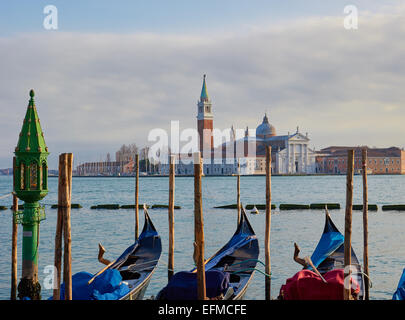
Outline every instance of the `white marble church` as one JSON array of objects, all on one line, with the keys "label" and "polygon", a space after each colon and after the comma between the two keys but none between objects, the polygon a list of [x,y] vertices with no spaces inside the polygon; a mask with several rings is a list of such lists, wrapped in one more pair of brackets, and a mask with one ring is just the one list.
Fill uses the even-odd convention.
[{"label": "white marble church", "polygon": [[262,122],[256,129],[256,134],[254,137],[250,137],[247,130],[244,138],[240,141],[236,141],[236,144],[247,141],[256,145],[256,154],[255,158],[257,164],[253,173],[252,170],[248,170],[248,174],[253,174],[264,173],[265,149],[265,145],[270,145],[272,148],[272,174],[308,174],[315,173],[315,152],[309,148],[309,144],[310,140],[307,132],[305,135],[299,132],[299,128],[297,127],[296,133],[284,135],[276,135],[276,129],[270,124],[266,113]]}]

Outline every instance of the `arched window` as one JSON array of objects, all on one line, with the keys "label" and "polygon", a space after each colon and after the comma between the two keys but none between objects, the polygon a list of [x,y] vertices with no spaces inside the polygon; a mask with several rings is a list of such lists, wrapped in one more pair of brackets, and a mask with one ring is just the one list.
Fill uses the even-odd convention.
[{"label": "arched window", "polygon": [[38,189],[41,190],[42,190],[43,186],[43,170],[42,166],[40,162],[38,162],[37,168],[38,172],[37,182],[38,186]]},{"label": "arched window", "polygon": [[25,189],[25,163],[23,162],[21,162],[20,167],[20,189],[23,190]]},{"label": "arched window", "polygon": [[46,163],[44,163],[46,162],[42,163],[42,189],[47,189],[47,182],[48,168]]},{"label": "arched window", "polygon": [[33,162],[30,165],[30,189],[37,189],[38,187],[38,167],[37,163]]}]

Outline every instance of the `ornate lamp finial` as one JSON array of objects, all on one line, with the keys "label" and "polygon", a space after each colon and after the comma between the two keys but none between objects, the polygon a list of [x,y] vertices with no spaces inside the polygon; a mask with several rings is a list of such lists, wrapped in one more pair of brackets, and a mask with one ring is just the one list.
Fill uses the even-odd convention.
[{"label": "ornate lamp finial", "polygon": [[40,286],[38,280],[38,251],[39,227],[40,221],[45,220],[45,213],[44,209],[38,202],[46,196],[48,192],[48,171],[47,158],[49,154],[46,145],[34,101],[35,91],[31,89],[29,93],[30,98],[15,152],[14,186],[13,190],[17,197],[24,202],[24,211],[14,212],[14,221],[23,225],[22,269],[21,283],[18,286],[18,298],[28,297],[32,300],[36,300],[40,299]]}]

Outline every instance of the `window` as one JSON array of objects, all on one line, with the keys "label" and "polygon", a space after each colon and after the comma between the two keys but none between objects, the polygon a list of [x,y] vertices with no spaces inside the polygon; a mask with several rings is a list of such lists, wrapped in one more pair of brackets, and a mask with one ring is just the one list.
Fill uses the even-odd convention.
[{"label": "window", "polygon": [[20,165],[20,189],[23,190],[25,189],[25,164],[22,162]]},{"label": "window", "polygon": [[41,188],[46,190],[47,188],[47,179],[48,169],[46,164],[45,161],[42,165],[42,181],[41,185],[42,184]]},{"label": "window", "polygon": [[38,185],[38,167],[36,163],[31,163],[30,166],[30,189],[37,189]]},{"label": "window", "polygon": [[43,169],[41,165],[39,168],[38,166],[39,170],[39,178],[38,176],[39,180],[38,178],[40,184],[39,189],[42,190],[43,188]]}]

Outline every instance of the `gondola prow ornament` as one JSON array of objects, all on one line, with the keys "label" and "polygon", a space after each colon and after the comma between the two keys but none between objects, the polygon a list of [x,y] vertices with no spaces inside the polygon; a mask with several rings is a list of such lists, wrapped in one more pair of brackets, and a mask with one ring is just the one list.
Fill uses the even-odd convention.
[{"label": "gondola prow ornament", "polygon": [[40,295],[41,287],[38,280],[38,257],[39,235],[39,222],[45,219],[45,212],[38,202],[46,196],[48,192],[48,169],[47,158],[49,154],[41,127],[34,100],[34,91],[30,90],[30,98],[17,146],[15,149],[16,165],[14,173],[14,192],[18,198],[24,201],[24,210],[15,213],[14,220],[23,225],[22,256],[22,276],[18,288],[18,298],[23,299],[28,298],[32,300],[40,300]]}]

